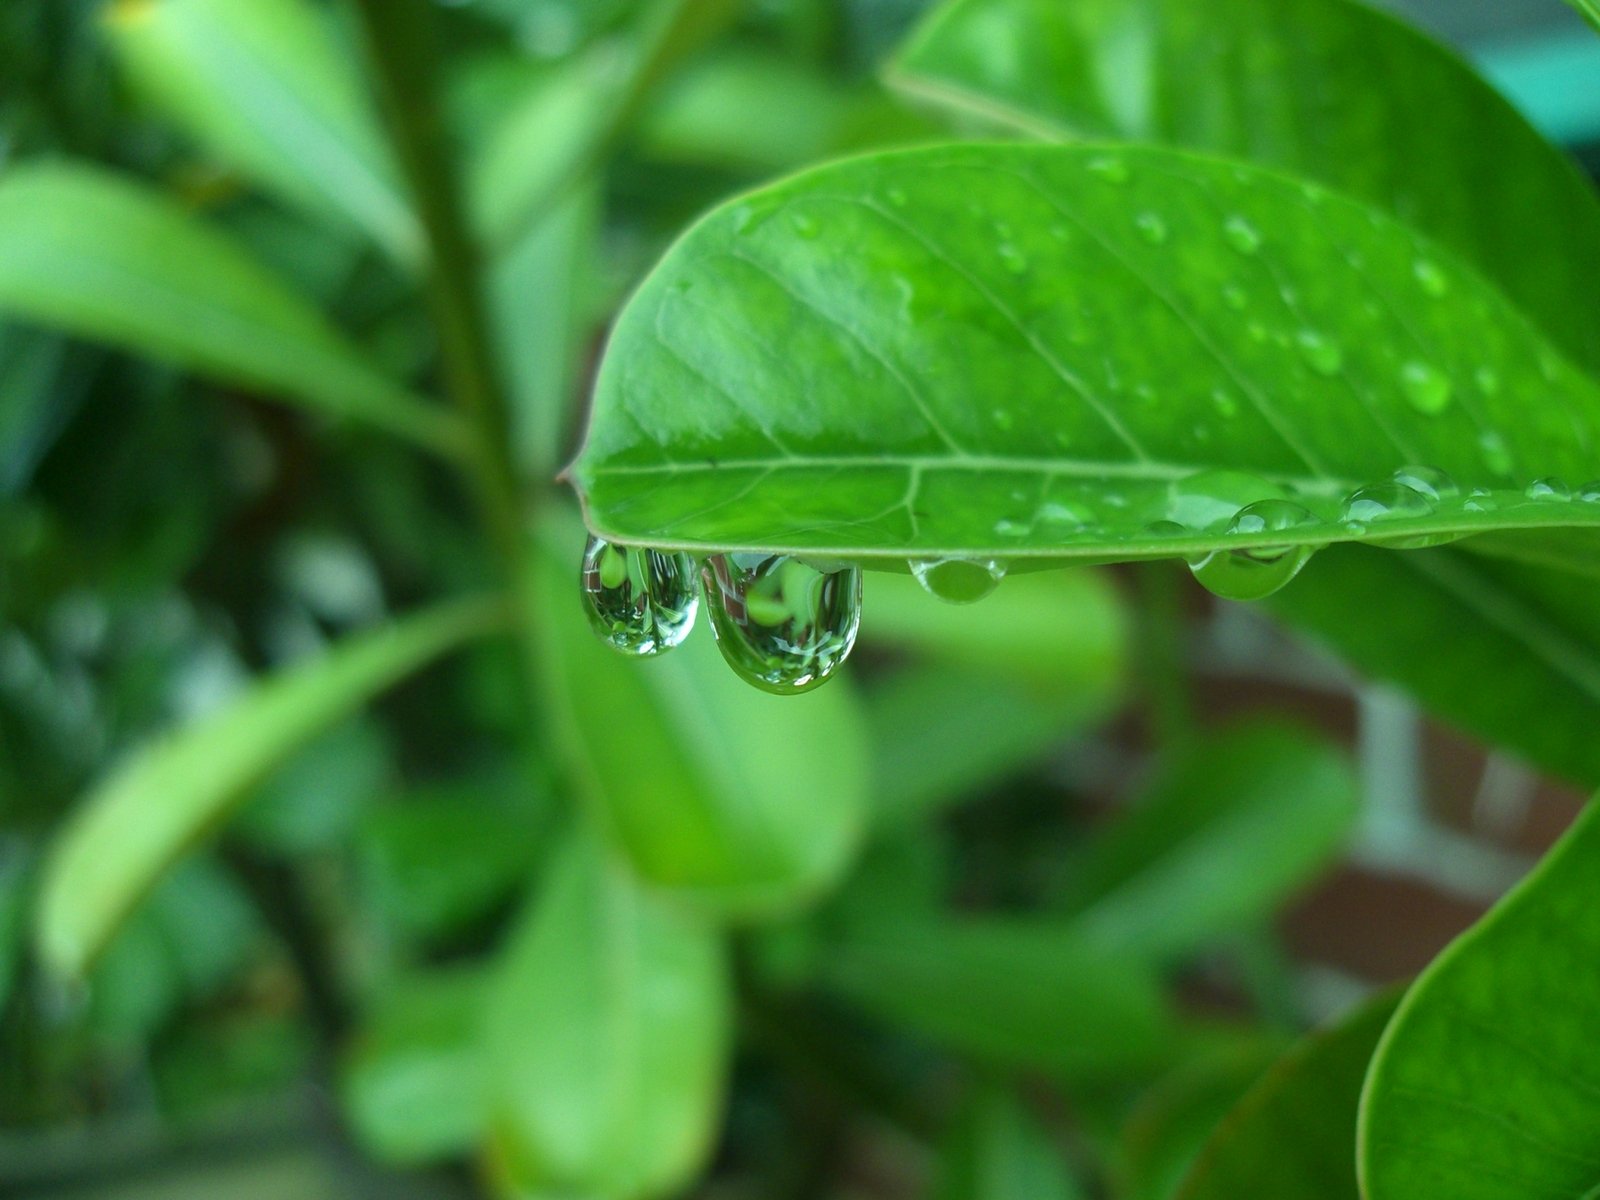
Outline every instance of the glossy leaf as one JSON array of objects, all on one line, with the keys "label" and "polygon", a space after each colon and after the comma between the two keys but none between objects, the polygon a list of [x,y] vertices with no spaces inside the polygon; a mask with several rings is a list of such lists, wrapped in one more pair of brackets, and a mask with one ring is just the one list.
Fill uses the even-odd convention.
[{"label": "glossy leaf", "polygon": [[[1593,735],[1600,718],[1600,617],[1593,604],[1593,583],[1586,577],[1444,549],[1394,555],[1353,547],[1334,548],[1315,558],[1295,584],[1266,601],[1272,609],[1338,652],[1365,674],[1402,685],[1432,711],[1482,739],[1507,748],[1550,771],[1587,786],[1600,785],[1600,741]],[[1382,620],[1351,619],[1362,613],[1383,613]]]},{"label": "glossy leaf", "polygon": [[1448,1195],[1457,1200],[1559,1200],[1586,1195],[1600,1184],[1600,1152],[1594,1133],[1600,1126],[1600,1085],[1591,1051],[1600,1005],[1600,980],[1591,968],[1600,949],[1600,919],[1594,901],[1594,882],[1600,875],[1600,808],[1591,806],[1535,871],[1430,965],[1405,997],[1373,1060],[1363,1093],[1359,1140],[1361,1191],[1366,1200],[1396,1200],[1425,1195]]},{"label": "glossy leaf", "polygon": [[1398,1000],[1388,993],[1369,1002],[1331,1028],[1312,1035],[1290,1051],[1254,1085],[1210,1137],[1173,1200],[1230,1200],[1243,1196],[1270,1196],[1284,1200],[1359,1200],[1353,1160],[1357,1108],[1368,1063]]},{"label": "glossy leaf", "polygon": [[1048,0],[953,0],[934,11],[911,37],[888,75],[892,84],[974,119],[1046,140],[1109,139],[1168,143],[1280,167],[1378,206],[1448,247],[1497,283],[1577,359],[1600,368],[1600,307],[1591,278],[1600,265],[1600,204],[1592,187],[1506,100],[1454,54],[1380,10],[1347,0],[1223,0],[1199,8],[1183,0],[1106,0],[1071,6]]},{"label": "glossy leaf", "polygon": [[1262,722],[1215,734],[1172,760],[1142,800],[1065,869],[1066,881],[1061,901],[1084,936],[1116,951],[1159,957],[1182,954],[1219,935],[1267,918],[1337,855],[1358,816],[1358,785],[1352,766],[1338,749],[1303,728]]},{"label": "glossy leaf", "polygon": [[1592,23],[1600,31],[1600,0],[1568,0],[1572,5]]},{"label": "glossy leaf", "polygon": [[93,167],[31,165],[10,169],[0,181],[0,313],[105,341],[232,383],[262,390],[328,416],[360,420],[436,447],[455,450],[462,442],[457,423],[383,376],[301,299],[226,239],[155,191]]},{"label": "glossy leaf", "polygon": [[1035,918],[932,919],[910,912],[888,911],[850,924],[829,943],[819,960],[823,985],[883,1019],[988,1064],[1038,1070],[1069,1079],[1093,1079],[1150,1065],[1167,1049],[1172,1027],[1154,974],[1082,938],[1066,922]]},{"label": "glossy leaf", "polygon": [[55,843],[43,877],[37,927],[40,950],[47,964],[61,974],[81,974],[130,912],[181,856],[224,821],[255,784],[307,742],[386,688],[450,650],[497,627],[501,614],[497,605],[471,601],[440,608],[355,637],[311,662],[294,666],[259,683],[219,711],[173,733],[137,752],[84,800]]},{"label": "glossy leaf", "polygon": [[418,1164],[461,1153],[471,1147],[484,1131],[488,1110],[488,1074],[484,1040],[486,981],[480,971],[440,972],[398,982],[386,989],[376,1010],[368,1016],[350,1050],[341,1078],[341,1100],[358,1136],[372,1154],[391,1163]]},{"label": "glossy leaf", "polygon": [[672,1193],[696,1171],[707,1153],[720,1116],[731,1021],[729,983],[719,939],[706,925],[644,889],[611,861],[597,840],[586,835],[574,838],[557,857],[529,916],[510,944],[492,1002],[490,1040],[493,1088],[492,1118],[500,1170],[523,1191],[541,1195],[589,1195],[629,1200]]},{"label": "glossy leaf", "polygon": [[856,847],[866,821],[868,762],[855,696],[843,679],[802,697],[779,697],[757,692],[737,677],[719,655],[708,628],[697,629],[681,647],[646,662],[622,657],[595,638],[580,608],[578,578],[582,539],[567,525],[550,541],[568,554],[548,557],[540,581],[550,715],[567,754],[576,787],[602,818],[606,832],[644,880],[715,912],[737,916],[768,915],[809,901],[838,877]]},{"label": "glossy leaf", "polygon": [[[718,210],[682,240],[635,296],[619,322],[602,370],[587,444],[573,470],[594,529],[624,542],[693,547],[746,547],[869,560],[961,555],[1044,562],[1178,556],[1357,540],[1391,540],[1600,525],[1600,503],[1576,502],[1538,477],[1586,478],[1600,420],[1600,387],[1569,365],[1491,288],[1445,253],[1374,210],[1275,174],[1167,150],[1004,145],[931,148],[857,159],[798,176]],[[1413,463],[1444,469],[1437,503],[1414,489],[1352,496]],[[1592,570],[1594,537],[1567,533],[1530,543],[1546,559]],[[1264,499],[1288,527],[1250,519]],[[1516,551],[1522,542],[1504,537],[1489,548]]]},{"label": "glossy leaf", "polygon": [[984,1090],[973,1098],[943,1147],[931,1193],[934,1200],[1071,1200],[1084,1194],[1066,1168],[1061,1153],[1012,1092],[997,1088]]},{"label": "glossy leaf", "polygon": [[335,215],[365,231],[399,260],[415,266],[422,256],[422,236],[364,87],[353,48],[340,43],[322,10],[306,0],[120,0],[106,8],[105,27],[122,64],[136,88],[222,160],[318,216]]}]

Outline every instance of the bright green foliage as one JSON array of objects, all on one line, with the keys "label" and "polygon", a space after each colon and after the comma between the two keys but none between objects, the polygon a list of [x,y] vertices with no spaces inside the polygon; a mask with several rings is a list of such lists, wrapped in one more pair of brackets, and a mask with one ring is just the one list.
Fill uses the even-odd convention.
[{"label": "bright green foliage", "polygon": [[932,1192],[933,1200],[1074,1200],[1083,1194],[1065,1166],[1060,1152],[1014,1094],[996,1087],[979,1092],[972,1099],[943,1148]]},{"label": "bright green foliage", "polygon": [[1063,871],[1068,883],[1062,901],[1084,936],[1119,952],[1162,958],[1190,951],[1207,940],[1268,916],[1341,850],[1357,815],[1357,783],[1350,765],[1341,753],[1303,728],[1263,722],[1209,735],[1202,744],[1175,755],[1142,802]]},{"label": "bright green foliage", "polygon": [[794,699],[758,694],[730,671],[704,629],[671,653],[646,662],[623,658],[595,639],[580,608],[575,569],[582,541],[558,535],[551,540],[571,553],[551,553],[540,580],[543,650],[552,689],[549,715],[562,738],[575,786],[641,877],[709,910],[730,915],[771,915],[810,899],[838,877],[856,846],[866,819],[867,760],[858,710],[849,687],[837,680],[813,695]]},{"label": "bright green foliage", "polygon": [[730,1031],[729,983],[717,935],[673,903],[649,893],[614,863],[598,840],[581,834],[564,846],[521,929],[513,934],[491,1004],[489,1047],[493,1092],[491,1113],[499,1171],[524,1194],[596,1196],[616,1200],[671,1194],[701,1166],[719,1120]]},{"label": "bright green foliage", "polygon": [[[725,207],[679,243],[626,309],[601,376],[588,443],[575,469],[592,526],[617,540],[702,548],[747,546],[872,559],[963,555],[1045,560],[1157,557],[1359,540],[1421,539],[1525,528],[1600,525],[1600,506],[1528,489],[1541,476],[1587,477],[1600,411],[1600,389],[1561,359],[1517,312],[1448,255],[1372,209],[1271,173],[1164,150],[966,145],[889,154],[818,169]],[[1435,500],[1390,487],[1393,472],[1412,463],[1444,469]],[[1570,536],[1538,543],[1551,560],[1589,565],[1592,539]],[[1274,501],[1272,521],[1248,523],[1259,501]]]},{"label": "bright green foliage", "polygon": [[1395,1008],[1397,997],[1388,993],[1368,1003],[1330,1029],[1315,1034],[1291,1050],[1247,1094],[1219,1126],[1176,1193],[1173,1200],[1229,1200],[1245,1196],[1270,1196],[1284,1200],[1358,1200],[1352,1151],[1357,1109],[1367,1063]]},{"label": "bright green foliage", "polygon": [[1600,808],[1591,807],[1534,872],[1429,966],[1410,990],[1377,1050],[1363,1094],[1359,1141],[1362,1194],[1367,1200],[1399,1200],[1447,1194],[1454,1200],[1561,1200],[1588,1195],[1600,1180],[1600,1155],[1594,1136],[1600,1124],[1600,1086],[1592,1052],[1596,1013],[1600,1013],[1600,980],[1591,967],[1600,951],[1600,921],[1594,901],[1595,880],[1600,879]]},{"label": "bright green foliage", "polygon": [[317,312],[221,234],[209,229],[171,200],[140,185],[91,167],[44,165],[11,169],[0,182],[0,313],[52,326],[163,359],[230,383],[254,387],[328,416],[360,420],[441,449],[457,449],[462,439],[455,422],[386,377],[329,326]]},{"label": "bright green foliage", "polygon": [[937,9],[911,38],[889,73],[892,83],[962,114],[1048,140],[1109,139],[1168,143],[1277,167],[1366,201],[1448,247],[1504,289],[1577,359],[1600,367],[1600,308],[1591,282],[1600,260],[1600,205],[1591,185],[1494,90],[1455,55],[1384,13],[1349,0],[1215,0],[1201,8],[1184,0],[1098,0],[1064,5],[1051,0],[953,0]]},{"label": "bright green foliage", "polygon": [[88,797],[55,844],[44,874],[37,925],[40,949],[50,966],[65,975],[82,974],[131,910],[182,854],[212,831],[268,772],[325,728],[389,686],[448,651],[495,628],[502,617],[498,605],[465,600],[356,637],[314,661],[290,669],[254,687],[220,711],[166,737],[137,754]]},{"label": "bright green foliage", "polygon": [[120,0],[107,7],[105,26],[125,71],[137,88],[222,161],[318,216],[335,216],[364,231],[402,262],[418,267],[423,252],[421,234],[365,91],[354,49],[338,40],[323,11],[307,0]]},{"label": "bright green foliage", "polygon": [[1569,0],[1596,28],[1600,30],[1600,3],[1595,0]]}]

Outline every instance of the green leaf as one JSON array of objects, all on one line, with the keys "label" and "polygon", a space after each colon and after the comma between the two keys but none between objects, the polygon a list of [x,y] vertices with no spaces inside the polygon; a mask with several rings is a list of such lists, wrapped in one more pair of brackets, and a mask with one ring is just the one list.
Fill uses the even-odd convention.
[{"label": "green leaf", "polygon": [[1600,0],[1568,0],[1572,5],[1592,23],[1600,31]]},{"label": "green leaf", "polygon": [[105,28],[121,63],[137,89],[214,154],[293,203],[321,216],[333,215],[363,229],[402,263],[418,265],[423,253],[422,236],[363,85],[352,48],[340,42],[322,10],[305,0],[118,0],[106,9]]},{"label": "green leaf", "polygon": [[[1442,549],[1388,556],[1363,548],[1334,548],[1314,559],[1297,582],[1266,601],[1272,610],[1305,629],[1370,676],[1401,684],[1434,712],[1482,739],[1512,750],[1544,768],[1586,786],[1600,785],[1600,741],[1592,735],[1600,716],[1600,616],[1594,609],[1592,582],[1576,575]],[[1352,619],[1352,614],[1383,612],[1383,620]]]},{"label": "green leaf", "polygon": [[1274,722],[1260,722],[1212,735],[1168,764],[1142,801],[1066,868],[1067,882],[1062,901],[1082,935],[1117,951],[1160,958],[1182,955],[1214,937],[1267,918],[1339,853],[1357,817],[1358,784],[1352,766],[1338,749],[1309,730]]},{"label": "green leaf", "polygon": [[481,970],[457,970],[404,979],[385,988],[376,1010],[367,1017],[348,1052],[341,1078],[341,1101],[357,1135],[370,1153],[388,1162],[415,1165],[466,1152],[481,1136],[488,1122],[489,1084],[484,1034],[488,982]]},{"label": "green leaf", "polygon": [[1566,1200],[1587,1195],[1600,1184],[1600,1082],[1593,1065],[1593,1033],[1600,1016],[1600,979],[1592,968],[1600,947],[1600,913],[1594,902],[1595,879],[1600,878],[1600,807],[1592,805],[1535,871],[1433,962],[1407,994],[1374,1057],[1362,1097],[1358,1158],[1363,1197],[1370,1200],[1448,1195],[1454,1200]]},{"label": "green leaf", "polygon": [[46,865],[36,931],[44,961],[60,974],[75,975],[85,970],[128,914],[183,855],[228,817],[255,784],[311,739],[392,684],[450,650],[497,627],[502,615],[498,605],[474,601],[454,603],[355,637],[318,658],[268,678],[219,711],[173,733],[138,752],[86,797],[58,838]]},{"label": "green leaf", "polygon": [[439,449],[459,450],[464,438],[453,416],[424,403],[381,374],[296,295],[228,240],[155,191],[114,174],[84,166],[29,165],[10,169],[0,180],[0,312],[166,360],[227,382],[260,389],[329,416],[360,420]]},{"label": "green leaf", "polygon": [[[775,550],[869,561],[961,555],[1039,563],[1156,557],[1600,525],[1600,503],[1568,502],[1560,487],[1526,489],[1539,476],[1587,477],[1600,423],[1600,388],[1555,353],[1517,311],[1449,255],[1373,209],[1258,169],[1161,149],[983,145],[916,150],[857,159],[806,173],[725,206],[680,241],[623,312],[603,366],[587,443],[574,469],[593,529],[626,544]],[[1474,546],[1594,570],[1594,536],[1482,539]],[[1417,463],[1454,476],[1435,503],[1416,490],[1344,506],[1344,497]],[[1248,503],[1289,498],[1267,514],[1289,525],[1229,524]]]},{"label": "green leaf", "polygon": [[26,938],[27,911],[30,895],[31,875],[27,859],[21,850],[14,846],[0,844],[0,1016],[4,1012],[23,960]]},{"label": "green leaf", "polygon": [[1098,1079],[1151,1065],[1168,1049],[1172,1028],[1154,973],[1081,937],[1067,922],[1030,918],[931,919],[911,911],[887,911],[850,923],[819,955],[821,982],[831,990],[889,1022],[992,1065],[1040,1070],[1069,1080]]},{"label": "green leaf", "polygon": [[625,1200],[674,1192],[699,1169],[718,1126],[731,1032],[730,985],[719,938],[697,919],[644,889],[611,861],[597,839],[580,834],[558,856],[524,925],[511,939],[492,1001],[490,1039],[495,1145],[501,1169],[514,1183],[533,1194],[601,1196]]},{"label": "green leaf", "polygon": [[583,541],[564,523],[549,543],[568,552],[547,557],[539,582],[549,712],[579,795],[595,807],[607,834],[647,882],[725,916],[767,916],[809,901],[835,881],[849,862],[866,823],[868,762],[857,704],[851,688],[841,680],[804,697],[778,697],[756,692],[729,670],[706,627],[670,653],[645,661],[624,658],[594,637],[580,607],[577,571]]},{"label": "green leaf", "polygon": [[932,1193],[934,1200],[1072,1200],[1083,1195],[1048,1136],[1010,1090],[986,1089],[973,1098],[942,1150]]},{"label": "green leaf", "polygon": [[[1247,1093],[1207,1142],[1173,1200],[1231,1200],[1246,1196],[1270,1196],[1277,1200],[1358,1200],[1353,1152],[1358,1102],[1369,1061],[1398,1000],[1394,994],[1385,994],[1367,1003],[1333,1027],[1313,1035],[1294,1048]],[[1447,1194],[1425,1190],[1410,1194],[1416,1197]]]},{"label": "green leaf", "polygon": [[1512,106],[1456,55],[1373,7],[1344,0],[1219,0],[1200,10],[1186,0],[1103,0],[1069,5],[1050,0],[952,0],[931,14],[908,41],[888,77],[903,90],[982,121],[1047,140],[1103,139],[1167,143],[1281,167],[1378,206],[1443,244],[1497,283],[1579,361],[1600,367],[1600,308],[1591,279],[1600,262],[1600,209],[1592,186]]}]

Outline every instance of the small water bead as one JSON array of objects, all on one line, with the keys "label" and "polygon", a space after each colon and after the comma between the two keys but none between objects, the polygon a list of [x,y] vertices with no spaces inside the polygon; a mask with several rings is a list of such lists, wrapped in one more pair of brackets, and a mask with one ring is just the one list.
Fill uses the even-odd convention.
[{"label": "small water bead", "polygon": [[860,568],[846,566],[830,571],[782,555],[736,554],[709,557],[701,566],[701,580],[714,634],[725,660],[745,680],[762,689],[780,695],[797,694],[820,684],[835,671],[853,649],[860,621],[862,584]]},{"label": "small water bead", "polygon": [[1415,491],[1431,502],[1436,503],[1456,499],[1460,494],[1460,487],[1450,475],[1438,468],[1427,466],[1405,466],[1396,471],[1393,477],[1394,482]]},{"label": "small water bead", "polygon": [[1236,215],[1228,218],[1224,226],[1224,236],[1230,246],[1239,253],[1252,256],[1259,251],[1262,241],[1259,231],[1245,218]]},{"label": "small water bead", "polygon": [[1469,494],[1462,506],[1464,512],[1478,514],[1492,512],[1498,508],[1498,503],[1487,489],[1475,488]]},{"label": "small water bead", "polygon": [[693,561],[685,554],[623,548],[593,536],[588,539],[582,562],[580,581],[585,612],[592,628],[602,640],[623,654],[639,657],[657,655],[682,643],[692,629],[699,606]]},{"label": "small water bead", "polygon": [[1338,345],[1321,333],[1311,330],[1300,330],[1294,338],[1304,359],[1314,372],[1325,377],[1332,377],[1338,374],[1343,366],[1343,354]]},{"label": "small water bead", "polygon": [[1341,514],[1343,520],[1365,526],[1371,523],[1387,520],[1428,517],[1432,514],[1432,506],[1427,497],[1410,486],[1396,482],[1359,489],[1350,495],[1344,503]]},{"label": "small water bead", "polygon": [[1501,391],[1501,381],[1497,372],[1487,367],[1478,367],[1474,373],[1474,380],[1480,392],[1487,397],[1495,397]]},{"label": "small water bead", "polygon": [[1430,260],[1418,258],[1413,265],[1413,273],[1419,285],[1426,294],[1435,298],[1442,298],[1449,292],[1448,278],[1438,264]]},{"label": "small water bead", "polygon": [[1585,503],[1600,503],[1600,479],[1582,485],[1577,494],[1578,500]]},{"label": "small water bead", "polygon": [[891,205],[897,208],[904,208],[910,202],[906,192],[901,187],[890,187],[885,193],[886,198]]},{"label": "small water bead", "polygon": [[1239,403],[1236,398],[1226,391],[1221,389],[1213,390],[1211,398],[1214,406],[1220,415],[1230,419],[1239,413]]},{"label": "small water bead", "polygon": [[1555,477],[1546,477],[1533,481],[1525,490],[1525,495],[1532,500],[1567,502],[1572,499],[1572,489],[1562,480]]},{"label": "small water bead", "polygon": [[1480,452],[1485,465],[1491,471],[1500,475],[1510,475],[1513,471],[1513,457],[1502,436],[1496,432],[1490,431],[1481,435],[1479,439]]},{"label": "small water bead", "polygon": [[985,598],[996,589],[1006,573],[1005,564],[997,560],[945,559],[914,561],[909,564],[911,572],[921,586],[935,598],[954,604],[970,604]]},{"label": "small water bead", "polygon": [[[1264,598],[1281,589],[1296,576],[1313,554],[1314,548],[1306,545],[1276,544],[1264,546],[1216,551],[1189,560],[1196,581],[1224,599],[1251,600]],[[1316,523],[1314,515],[1302,507],[1286,500],[1268,499],[1247,506],[1236,514],[1226,530],[1231,535],[1252,536],[1289,531]]]},{"label": "small water bead", "polygon": [[998,254],[1004,266],[1011,272],[1019,275],[1026,272],[1028,265],[1025,255],[1012,243],[1007,242],[999,244]]},{"label": "small water bead", "polygon": [[1103,181],[1119,185],[1127,183],[1131,176],[1125,160],[1115,156],[1103,155],[1090,160],[1087,165],[1088,171]]},{"label": "small water bead", "polygon": [[1408,401],[1414,409],[1426,415],[1437,415],[1449,407],[1453,394],[1453,387],[1448,377],[1436,367],[1419,361],[1405,363],[1401,373],[1402,389]]},{"label": "small water bead", "polygon": [[1222,297],[1227,307],[1236,312],[1243,311],[1248,305],[1248,296],[1244,289],[1235,284],[1229,284],[1223,288]]},{"label": "small water bead", "polygon": [[790,221],[793,227],[800,236],[808,240],[816,239],[820,232],[820,228],[815,218],[809,214],[802,212],[791,213]]},{"label": "small water bead", "polygon": [[1136,227],[1143,240],[1152,245],[1162,245],[1168,240],[1169,230],[1166,221],[1156,213],[1146,212],[1138,215],[1135,220]]}]

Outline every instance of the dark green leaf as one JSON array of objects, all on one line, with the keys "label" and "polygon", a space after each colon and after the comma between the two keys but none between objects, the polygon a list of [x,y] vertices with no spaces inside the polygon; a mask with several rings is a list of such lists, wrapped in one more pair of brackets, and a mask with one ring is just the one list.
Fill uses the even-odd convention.
[{"label": "dark green leaf", "polygon": [[[1251,1089],[1212,1135],[1176,1195],[1175,1200],[1236,1200],[1240,1197],[1270,1196],[1277,1200],[1358,1200],[1354,1162],[1356,1114],[1367,1066],[1396,1005],[1397,997],[1389,993],[1366,1004],[1332,1028],[1312,1036],[1293,1049]],[[1444,1195],[1424,1190],[1411,1195]]]},{"label": "dark green leaf", "polygon": [[1407,995],[1377,1050],[1363,1093],[1359,1142],[1362,1195],[1368,1200],[1408,1200],[1420,1196],[1448,1195],[1454,1200],[1561,1200],[1588,1195],[1600,1181],[1600,1077],[1594,1068],[1593,1036],[1600,1013],[1600,978],[1591,967],[1600,953],[1600,912],[1594,901],[1595,881],[1600,878],[1600,808],[1592,805],[1535,871],[1430,965]]},{"label": "dark green leaf", "polygon": [[[1569,502],[1555,485],[1524,491],[1539,476],[1587,477],[1600,423],[1600,389],[1556,354],[1518,312],[1450,256],[1374,210],[1278,175],[1167,150],[1016,146],[943,147],[857,159],[804,174],[720,209],[678,244],[624,311],[605,360],[587,444],[574,470],[592,527],[625,543],[776,550],[872,560],[956,554],[1051,562],[1080,558],[1139,558],[1600,524],[1600,503]],[[1435,503],[1413,489],[1407,503],[1341,499],[1409,464],[1430,464],[1455,476]],[[1527,552],[1593,570],[1595,538],[1569,532],[1532,541]],[[1229,524],[1248,503],[1288,498],[1288,528]]]},{"label": "dark green leaf", "polygon": [[37,930],[42,956],[51,967],[64,975],[81,973],[129,913],[187,850],[213,830],[267,773],[319,733],[392,684],[450,650],[495,628],[502,617],[498,604],[458,602],[358,636],[317,659],[264,680],[218,712],[173,733],[131,757],[84,800],[53,846],[42,884]]},{"label": "dark green leaf", "polygon": [[1010,1090],[988,1088],[975,1096],[943,1148],[932,1192],[933,1200],[1072,1200],[1083,1195],[1048,1136]]},{"label": "dark green leaf", "polygon": [[456,450],[462,444],[458,423],[378,372],[301,299],[227,240],[162,195],[114,174],[84,166],[31,165],[10,169],[0,181],[0,312],[107,342],[237,384],[257,388],[333,417],[358,419],[438,448]]},{"label": "dark green leaf", "polygon": [[422,256],[422,237],[364,88],[351,46],[342,45],[317,5],[301,0],[122,0],[107,7],[106,28],[121,61],[136,87],[212,152],[282,196],[320,216],[335,215],[366,231],[400,261],[416,266]]},{"label": "dark green leaf", "polygon": [[1069,867],[1063,901],[1083,935],[1115,950],[1160,958],[1183,954],[1217,935],[1266,918],[1338,854],[1358,815],[1358,787],[1353,769],[1340,751],[1307,729],[1261,722],[1213,735],[1171,761],[1143,800]]},{"label": "dark green leaf", "polygon": [[392,766],[390,748],[381,727],[369,720],[358,719],[344,724],[319,738],[276,771],[238,815],[233,829],[257,845],[286,857],[330,850],[351,836],[361,819],[386,788]]},{"label": "dark green leaf", "polygon": [[1600,304],[1592,280],[1600,264],[1600,205],[1591,186],[1510,104],[1455,55],[1386,14],[1347,0],[1218,0],[1201,8],[1185,0],[1099,0],[1085,5],[1049,0],[952,0],[934,12],[909,40],[890,76],[900,87],[983,121],[1049,140],[1088,138],[1164,142],[1282,167],[1380,207],[1450,248],[1501,286],[1579,360],[1600,367]]},{"label": "dark green leaf", "polygon": [[708,1153],[720,1114],[731,1022],[729,984],[720,940],[706,925],[643,889],[612,861],[598,840],[585,834],[574,839],[559,855],[525,924],[512,938],[492,1002],[489,1046],[493,1087],[492,1118],[501,1170],[525,1193],[629,1198],[669,1194],[684,1184]]}]

